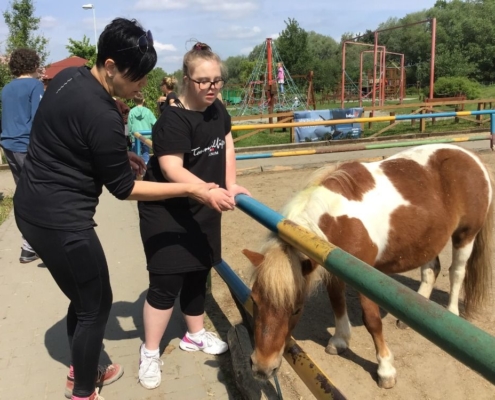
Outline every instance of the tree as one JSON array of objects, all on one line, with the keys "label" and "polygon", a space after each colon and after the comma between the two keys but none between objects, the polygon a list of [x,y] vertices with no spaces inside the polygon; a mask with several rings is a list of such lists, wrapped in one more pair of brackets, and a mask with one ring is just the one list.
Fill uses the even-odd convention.
[{"label": "tree", "polygon": [[314,72],[313,84],[316,91],[333,88],[335,87],[339,80],[339,72],[341,68],[340,45],[332,38],[312,31],[308,32],[308,44],[310,55],[312,62],[311,68]]},{"label": "tree", "polygon": [[34,16],[35,9],[32,0],[14,0],[11,4],[11,11],[6,10],[3,14],[5,22],[9,29],[9,34],[7,40],[6,50],[7,54],[18,48],[29,48],[35,50],[40,57],[41,63],[43,66],[49,54],[46,47],[49,40],[42,35],[34,35],[39,28],[40,18]]},{"label": "tree", "polygon": [[85,59],[89,61],[87,65],[92,66],[96,63],[96,47],[90,44],[90,39],[84,35],[82,41],[78,41],[71,38],[69,38],[69,45],[66,45],[66,48],[71,56],[77,56]]},{"label": "tree", "polygon": [[285,21],[286,27],[281,33],[279,37],[276,41],[277,48],[287,70],[292,74],[307,74],[312,67],[311,57],[308,47],[308,34],[305,30],[301,28],[296,20],[289,18],[288,21]]},{"label": "tree", "polygon": [[232,56],[227,58],[224,62],[227,71],[227,75],[229,84],[245,83],[240,80],[241,65],[248,57],[241,55],[239,56]]},{"label": "tree", "polygon": [[157,100],[162,94],[159,86],[163,78],[167,75],[165,71],[161,67],[156,67],[148,74],[147,79],[147,85],[141,90],[145,98],[147,107],[154,112],[157,117],[159,116],[157,104]]}]

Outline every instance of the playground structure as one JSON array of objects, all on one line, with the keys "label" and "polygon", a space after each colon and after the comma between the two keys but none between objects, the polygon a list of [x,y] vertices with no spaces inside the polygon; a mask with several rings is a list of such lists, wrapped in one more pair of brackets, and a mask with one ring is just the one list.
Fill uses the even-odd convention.
[{"label": "playground structure", "polygon": [[[378,78],[374,78],[372,70],[368,70],[365,75],[364,68],[364,54],[374,53],[374,50],[365,50],[360,53],[359,84],[357,85],[351,80],[346,70],[346,45],[355,45],[373,47],[373,45],[365,43],[350,41],[343,42],[343,49],[342,72],[341,83],[338,94],[346,100],[359,100],[359,106],[362,107],[364,100],[376,95],[379,99],[380,105],[383,105],[386,99],[399,99],[399,103],[402,104],[405,92],[405,63],[404,54],[387,51],[385,46],[378,46],[379,67],[378,74]],[[400,56],[400,66],[392,62],[387,62],[387,55],[396,56]]]},{"label": "playground structure", "polygon": [[[371,96],[372,106],[378,105],[383,107],[386,99],[398,98],[402,104],[405,90],[405,68],[404,55],[400,53],[387,52],[385,46],[378,45],[379,33],[392,30],[401,29],[406,27],[425,23],[429,23],[431,27],[431,47],[430,70],[430,86],[429,99],[433,99],[434,87],[434,76],[436,41],[436,18],[433,18],[399,26],[375,31],[374,34],[374,44],[363,43],[355,41],[363,36],[359,36],[343,42],[342,47],[342,73],[340,87],[338,91],[341,102],[341,108],[344,108],[344,102],[347,100],[359,100],[361,107],[363,99]],[[370,51],[363,51],[360,55],[360,64],[359,87],[353,83],[347,84],[348,76],[346,69],[346,45],[356,45],[373,47],[373,67],[372,72],[368,72],[367,77],[367,88],[363,97],[363,54]],[[387,63],[386,58],[387,54],[397,56],[401,56],[400,67],[396,65],[387,67]]]},{"label": "playground structure", "polygon": [[[405,63],[404,54],[389,52],[385,50],[379,52],[381,60],[379,77],[375,85],[374,83],[372,71],[367,71],[367,86],[365,91],[362,80],[363,74],[363,55],[374,51],[366,50],[360,53],[360,61],[359,105],[361,106],[364,98],[369,98],[373,92],[378,93],[378,97],[382,97],[382,104],[387,99],[399,99],[399,104],[403,103],[405,92]],[[392,62],[387,65],[386,55],[393,55],[400,56],[400,66],[398,66]]]},{"label": "playground structure", "polygon": [[[311,106],[316,107],[313,85],[313,73],[312,71],[305,75],[296,75],[292,77],[282,61],[274,43],[271,38],[267,38],[258,56],[255,66],[251,75],[240,96],[234,96],[236,98],[234,102],[238,103],[236,116],[246,115],[301,110]],[[276,78],[277,72],[277,63],[281,63],[284,73],[284,89],[283,94],[279,89]],[[308,83],[307,95],[302,94],[292,78],[305,78]]]}]

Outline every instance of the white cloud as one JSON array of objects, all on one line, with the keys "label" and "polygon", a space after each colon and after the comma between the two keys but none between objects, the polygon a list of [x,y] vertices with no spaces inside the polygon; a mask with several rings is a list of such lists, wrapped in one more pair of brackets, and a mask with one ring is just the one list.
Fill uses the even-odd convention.
[{"label": "white cloud", "polygon": [[186,9],[195,14],[202,11],[219,13],[230,18],[242,18],[254,11],[259,9],[259,0],[246,1],[234,0],[225,0],[221,2],[217,0],[138,0],[134,7],[135,10],[149,11],[172,10]]},{"label": "white cloud", "polygon": [[240,54],[245,55],[249,55],[254,48],[255,47],[245,47],[241,49],[240,50]]},{"label": "white cloud", "polygon": [[172,44],[165,44],[155,41],[154,42],[153,47],[155,48],[157,52],[168,51],[177,51],[177,48]]},{"label": "white cloud", "polygon": [[43,16],[45,17],[41,17],[40,24],[40,28],[44,29],[48,29],[56,27],[58,25],[58,21],[55,17],[51,16]]},{"label": "white cloud", "polygon": [[166,10],[183,9],[187,7],[190,1],[184,0],[185,1],[179,0],[138,0],[134,7],[137,10],[153,11],[162,10]]},{"label": "white cloud", "polygon": [[266,36],[275,40],[276,38],[277,40],[280,35],[280,33],[273,33],[273,34]]},{"label": "white cloud", "polygon": [[227,28],[217,32],[216,36],[221,39],[246,39],[259,37],[262,31],[257,25],[251,28],[238,26],[231,26]]}]

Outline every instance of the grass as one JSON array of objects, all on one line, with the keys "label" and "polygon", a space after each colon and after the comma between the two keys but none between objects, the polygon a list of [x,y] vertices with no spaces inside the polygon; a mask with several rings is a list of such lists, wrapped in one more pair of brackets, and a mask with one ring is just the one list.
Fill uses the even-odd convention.
[{"label": "grass", "polygon": [[[235,147],[239,148],[242,147],[258,146],[267,145],[286,144],[290,143],[290,131],[288,128],[286,132],[282,132],[282,129],[273,129],[273,133],[270,133],[270,130],[265,130],[252,136],[235,143]],[[234,139],[237,137],[247,133],[246,131],[234,131],[233,134]]]},{"label": "grass", "polygon": [[6,220],[10,213],[13,208],[13,198],[9,196],[5,197],[1,196],[3,197],[0,197],[0,224],[1,224]]}]

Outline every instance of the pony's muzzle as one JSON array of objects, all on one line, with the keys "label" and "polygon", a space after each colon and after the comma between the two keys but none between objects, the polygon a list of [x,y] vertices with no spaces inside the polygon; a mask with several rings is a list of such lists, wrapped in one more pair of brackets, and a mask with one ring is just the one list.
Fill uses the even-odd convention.
[{"label": "pony's muzzle", "polygon": [[258,363],[257,363],[255,355],[253,354],[250,359],[251,363],[251,367],[253,372],[253,376],[257,379],[262,380],[267,380],[271,378],[278,370],[279,366],[275,367],[269,366],[263,366]]}]

